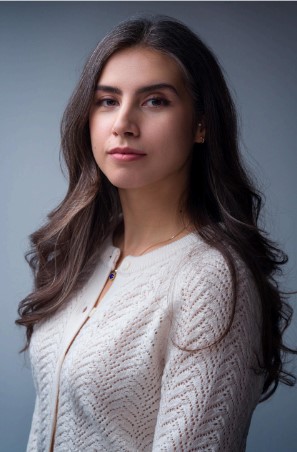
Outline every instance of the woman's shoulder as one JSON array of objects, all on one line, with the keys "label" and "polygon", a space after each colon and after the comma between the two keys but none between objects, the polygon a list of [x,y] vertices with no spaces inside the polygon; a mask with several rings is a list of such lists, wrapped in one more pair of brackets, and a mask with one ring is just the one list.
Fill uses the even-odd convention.
[{"label": "woman's shoulder", "polygon": [[236,278],[238,283],[245,279],[251,281],[253,278],[250,270],[244,261],[232,246],[222,241],[217,245],[207,243],[198,233],[196,233],[192,235],[192,244],[189,248],[180,266],[180,277],[184,280],[193,276],[194,273],[197,276],[207,275],[208,278],[223,279],[231,280]]},{"label": "woman's shoulder", "polygon": [[174,329],[183,333],[179,336],[179,341],[188,346],[195,344],[195,347],[206,346],[215,342],[219,339],[235,320],[235,327],[239,319],[248,324],[258,318],[260,305],[253,277],[247,266],[234,250],[227,248],[218,249],[198,239],[197,244],[190,249],[184,259],[176,276],[174,284],[175,288],[174,317],[180,327]]}]

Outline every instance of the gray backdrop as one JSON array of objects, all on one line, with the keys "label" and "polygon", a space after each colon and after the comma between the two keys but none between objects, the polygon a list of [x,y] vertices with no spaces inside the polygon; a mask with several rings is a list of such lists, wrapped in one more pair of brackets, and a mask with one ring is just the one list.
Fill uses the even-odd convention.
[{"label": "gray backdrop", "polygon": [[[28,245],[27,236],[41,224],[47,212],[55,206],[65,193],[66,184],[59,167],[59,123],[64,108],[78,78],[85,60],[99,39],[116,23],[138,12],[163,13],[179,18],[194,29],[215,51],[223,66],[237,105],[241,120],[242,148],[245,156],[267,198],[264,221],[267,229],[291,256],[287,269],[286,288],[296,288],[297,217],[296,212],[296,116],[297,94],[296,86],[297,24],[297,4],[282,2],[46,2],[0,2],[0,70],[1,210],[1,316],[0,320],[1,368],[0,376],[1,408],[0,450],[7,452],[23,451],[27,442],[34,401],[34,391],[27,357],[17,354],[23,342],[23,330],[14,325],[18,301],[27,294],[31,287],[31,274],[22,257]],[[247,448],[249,452],[297,452],[297,388],[280,387],[272,399],[258,407],[253,418]],[[292,343],[297,341],[296,313],[287,338]],[[290,366],[297,368],[295,359]],[[291,301],[296,304],[296,297]]]}]

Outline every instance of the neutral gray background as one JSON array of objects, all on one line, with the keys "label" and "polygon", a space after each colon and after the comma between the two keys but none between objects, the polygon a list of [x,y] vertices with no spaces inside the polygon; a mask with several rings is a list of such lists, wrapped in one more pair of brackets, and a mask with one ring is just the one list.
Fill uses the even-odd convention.
[{"label": "neutral gray background", "polygon": [[[296,66],[297,44],[297,4],[280,2],[49,2],[0,2],[0,70],[1,210],[1,314],[0,323],[1,365],[0,380],[1,412],[0,451],[17,452],[25,449],[31,421],[34,399],[34,393],[28,359],[18,353],[23,341],[23,330],[14,325],[18,301],[27,294],[31,287],[31,275],[23,257],[28,245],[27,236],[40,225],[48,212],[62,199],[66,184],[59,167],[59,124],[63,110],[78,78],[84,62],[96,43],[115,24],[137,12],[164,13],[179,18],[195,30],[215,51],[223,66],[237,105],[241,121],[242,151],[267,198],[264,221],[267,229],[290,255],[290,262],[286,269],[286,289],[297,287],[296,254],[297,249],[296,180],[296,140],[297,70]],[[249,452],[297,452],[297,389],[280,387],[272,399],[258,407],[253,418],[247,448]],[[296,313],[287,338],[290,343],[297,342]],[[295,359],[290,366],[297,370]],[[296,304],[296,296],[291,302]]]}]

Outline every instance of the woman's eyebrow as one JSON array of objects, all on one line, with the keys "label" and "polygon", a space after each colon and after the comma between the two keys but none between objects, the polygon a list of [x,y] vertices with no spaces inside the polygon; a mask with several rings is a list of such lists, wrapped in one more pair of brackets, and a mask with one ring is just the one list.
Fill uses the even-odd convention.
[{"label": "woman's eyebrow", "polygon": [[138,89],[137,92],[139,94],[153,91],[163,89],[168,89],[172,91],[177,95],[178,95],[178,93],[176,89],[173,85],[166,83],[157,83],[159,84],[154,84],[146,86],[143,87]]},{"label": "woman's eyebrow", "polygon": [[[166,83],[158,83],[156,84],[148,85],[140,88],[136,90],[136,94],[140,94],[157,90],[164,89],[168,89],[172,91],[177,95],[178,95],[178,93],[176,89],[173,85]],[[111,86],[105,85],[97,85],[96,90],[97,91],[102,91],[120,95],[123,93],[122,92],[119,88]]]},{"label": "woman's eyebrow", "polygon": [[96,87],[96,91],[102,91],[111,93],[116,94],[122,94],[122,91],[118,88],[110,86],[104,85],[97,85]]}]

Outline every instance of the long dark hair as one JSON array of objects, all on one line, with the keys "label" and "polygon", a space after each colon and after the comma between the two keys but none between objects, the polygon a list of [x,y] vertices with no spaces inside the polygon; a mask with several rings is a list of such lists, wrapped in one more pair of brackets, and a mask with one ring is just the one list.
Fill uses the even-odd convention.
[{"label": "long dark hair", "polygon": [[283,344],[283,333],[291,321],[292,310],[285,300],[286,296],[279,288],[276,278],[288,259],[257,225],[261,206],[261,196],[255,189],[241,161],[238,149],[237,124],[235,109],[219,64],[214,55],[199,38],[187,26],[169,17],[133,18],[120,24],[100,42],[85,65],[81,78],[70,100],[63,117],[61,127],[61,148],[69,175],[69,187],[63,202],[48,215],[48,222],[31,236],[31,251],[25,256],[34,273],[35,289],[19,305],[19,318],[16,322],[27,327],[27,348],[36,323],[50,316],[63,304],[86,282],[98,257],[102,243],[116,226],[121,209],[117,191],[100,171],[93,157],[90,140],[88,119],[97,81],[108,58],[117,51],[134,46],[145,46],[157,50],[173,57],[183,69],[192,98],[197,118],[203,117],[207,131],[207,139],[193,155],[186,208],[187,212],[200,235],[211,245],[219,249],[230,263],[235,282],[236,276],[228,244],[238,253],[253,274],[261,298],[263,319],[262,330],[263,360],[262,367],[266,377],[263,389],[263,401],[272,394],[280,381],[292,386],[296,379],[283,368],[285,354],[294,351]]}]

